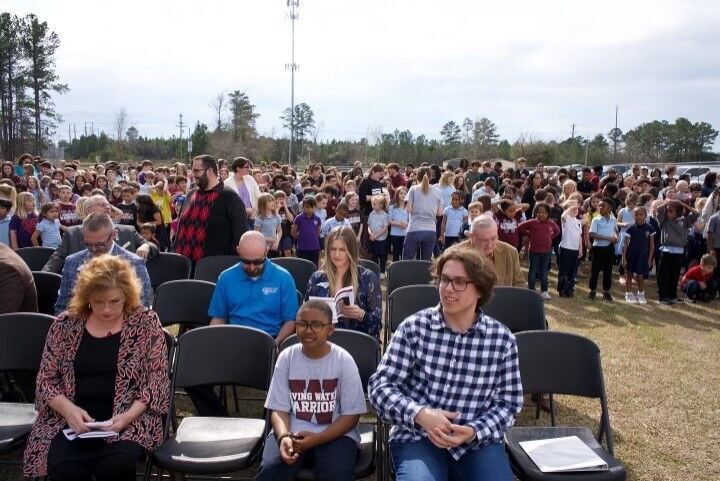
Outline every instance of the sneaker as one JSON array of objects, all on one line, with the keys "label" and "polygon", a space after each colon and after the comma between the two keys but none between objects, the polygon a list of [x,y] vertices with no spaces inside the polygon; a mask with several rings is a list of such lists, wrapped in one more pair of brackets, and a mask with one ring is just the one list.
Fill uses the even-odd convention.
[{"label": "sneaker", "polygon": [[638,292],[637,297],[637,302],[640,304],[647,304],[647,300],[646,300],[644,292]]},{"label": "sneaker", "polygon": [[541,293],[541,297],[544,299],[542,300],[550,300],[551,298],[551,296],[548,291],[544,291]]},{"label": "sneaker", "polygon": [[603,294],[603,298],[604,300],[609,302],[613,302],[613,299],[610,293],[611,292],[604,292]]},{"label": "sneaker", "polygon": [[686,296],[684,297],[686,298],[682,299],[682,302],[689,303],[693,304],[696,303],[696,300]]},{"label": "sneaker", "polygon": [[621,276],[619,281],[621,285],[625,285],[626,283],[626,278],[623,276]]},{"label": "sneaker", "polygon": [[680,298],[676,298],[672,300],[675,302],[673,303],[684,303],[685,301],[685,300]]},{"label": "sneaker", "polygon": [[671,306],[672,306],[675,304],[674,300],[670,299],[660,299],[659,302],[664,305]]},{"label": "sneaker", "polygon": [[588,297],[588,299],[593,300],[597,299],[596,298],[596,292],[594,291],[590,291]]},{"label": "sneaker", "polygon": [[626,292],[625,297],[625,299],[626,303],[630,304],[634,304],[638,303],[638,300],[633,293],[629,292]]}]

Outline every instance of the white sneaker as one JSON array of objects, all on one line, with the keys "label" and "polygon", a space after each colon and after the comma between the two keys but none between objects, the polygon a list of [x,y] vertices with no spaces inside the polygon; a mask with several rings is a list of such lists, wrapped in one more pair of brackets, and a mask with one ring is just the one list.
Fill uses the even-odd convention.
[{"label": "white sneaker", "polygon": [[638,303],[638,299],[630,292],[627,292],[625,296],[625,301],[629,304],[634,304]]},{"label": "white sneaker", "polygon": [[550,300],[551,298],[551,297],[548,291],[544,291],[541,293],[541,297],[544,299],[542,300]]},{"label": "white sneaker", "polygon": [[621,285],[625,285],[626,283],[626,278],[623,276],[621,276],[619,281]]},{"label": "white sneaker", "polygon": [[645,297],[645,293],[643,292],[638,292],[637,297],[637,302],[640,304],[647,304],[647,301]]}]

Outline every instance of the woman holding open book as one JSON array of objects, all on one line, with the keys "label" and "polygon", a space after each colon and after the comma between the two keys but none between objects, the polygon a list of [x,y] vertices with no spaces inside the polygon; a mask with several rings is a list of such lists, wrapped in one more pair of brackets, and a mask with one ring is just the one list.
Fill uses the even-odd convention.
[{"label": "woman holding open book", "polygon": [[135,465],[146,450],[154,450],[163,440],[162,416],[169,407],[169,386],[167,352],[163,331],[156,313],[142,306],[140,284],[131,265],[122,258],[104,255],[90,260],[80,270],[68,310],[59,315],[50,328],[38,373],[36,403],[38,415],[30,434],[24,457],[24,475],[30,477],[49,476],[49,480],[135,480]]},{"label": "woman holding open book", "polygon": [[355,303],[341,303],[337,313],[338,317],[337,328],[350,329],[364,332],[379,339],[381,326],[382,303],[379,277],[373,272],[363,267],[358,264],[359,248],[358,240],[352,228],[343,225],[332,230],[325,238],[325,248],[321,262],[321,270],[316,271],[309,280],[306,297],[335,297],[338,291],[351,285],[354,291]]}]

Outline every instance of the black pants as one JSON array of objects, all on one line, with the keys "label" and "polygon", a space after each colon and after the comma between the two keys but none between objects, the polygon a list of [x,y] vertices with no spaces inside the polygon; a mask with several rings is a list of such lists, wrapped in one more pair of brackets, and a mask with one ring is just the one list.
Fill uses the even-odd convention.
[{"label": "black pants", "polygon": [[603,289],[605,292],[609,292],[612,286],[612,273],[614,261],[615,249],[614,244],[609,244],[611,245],[600,247],[592,246],[592,253],[591,274],[589,282],[590,291],[596,291],[599,275],[602,270],[603,275]]},{"label": "black pants", "polygon": [[219,397],[215,392],[213,386],[196,386],[186,388],[185,390],[189,396],[199,416],[220,417],[226,417],[228,414]]},{"label": "black pants", "polygon": [[666,252],[661,252],[658,268],[657,278],[658,296],[660,300],[671,300],[677,298],[677,287],[683,260],[683,254],[674,254]]},{"label": "black pants", "polygon": [[405,240],[405,236],[395,236],[391,235],[390,237],[392,256],[393,254],[393,261],[397,261],[402,259],[403,246]]},{"label": "black pants", "polygon": [[320,250],[307,250],[297,249],[296,253],[297,257],[308,260],[312,262],[317,266],[319,262],[319,258]]},{"label": "black pants", "polygon": [[557,259],[558,265],[558,280],[557,289],[560,294],[568,294],[573,293],[574,289],[578,266],[578,250],[572,250],[560,247]]},{"label": "black pants", "polygon": [[136,481],[136,465],[144,452],[144,448],[135,442],[127,441],[120,441],[108,443],[101,439],[77,439],[69,442],[61,431],[51,442],[48,455],[48,472],[50,481],[90,481],[94,479],[105,481]]}]

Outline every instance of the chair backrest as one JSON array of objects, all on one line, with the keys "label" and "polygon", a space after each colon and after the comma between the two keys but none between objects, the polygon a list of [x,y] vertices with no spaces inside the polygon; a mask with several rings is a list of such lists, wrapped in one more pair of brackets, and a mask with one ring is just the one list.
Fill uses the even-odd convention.
[{"label": "chair backrest", "polygon": [[399,326],[402,321],[411,315],[423,309],[435,306],[440,302],[439,291],[436,285],[412,285],[400,287],[394,290],[388,297],[388,307],[390,332],[394,332]]},{"label": "chair backrest", "polygon": [[[379,342],[373,337],[367,334],[362,332],[344,329],[336,329],[329,341],[345,349],[354,359],[360,375],[364,391],[367,391],[368,382],[371,375],[374,374],[381,359],[381,350]],[[284,340],[280,347],[280,351],[300,342],[297,335],[293,334]]]},{"label": "chair backrest", "polygon": [[296,290],[297,298],[298,302],[298,306],[301,306],[304,302],[305,295],[300,291],[298,290]]},{"label": "chair backrest", "polygon": [[55,250],[49,247],[36,246],[32,247],[18,248],[16,252],[23,260],[27,264],[31,271],[41,271],[48,260]]},{"label": "chair backrest", "polygon": [[59,290],[62,279],[62,276],[56,273],[40,271],[33,271],[32,273],[37,292],[38,310],[42,314],[54,315],[54,307],[57,300]]},{"label": "chair backrest", "polygon": [[192,264],[190,259],[180,254],[165,252],[161,252],[154,258],[147,261],[146,265],[153,289],[157,289],[158,286],[165,282],[190,278]]},{"label": "chair backrest", "polygon": [[543,299],[539,293],[525,288],[517,287],[497,286],[493,288],[491,299],[483,306],[483,313],[499,321],[509,328],[513,333],[530,330],[542,330],[547,329]]},{"label": "chair backrest", "polygon": [[206,325],[211,321],[207,311],[216,285],[210,282],[197,280],[176,280],[163,283],[158,287],[153,305],[153,309],[158,315],[162,325],[166,326],[174,324],[189,325]]},{"label": "chair backrest", "polygon": [[200,385],[232,385],[257,389],[266,391],[269,387],[274,367],[276,346],[273,338],[265,332],[249,327],[232,325],[202,327],[188,331],[177,338],[174,380],[175,389]]},{"label": "chair backrest", "polygon": [[400,260],[389,265],[387,271],[387,292],[389,296],[397,288],[410,285],[429,284],[432,280],[432,276],[430,271],[431,265],[431,261],[421,260]]},{"label": "chair backrest", "polygon": [[0,371],[38,371],[48,331],[55,318],[51,315],[34,313],[0,314]]},{"label": "chair backrest", "polygon": [[216,283],[221,272],[231,267],[240,262],[240,257],[231,255],[218,255],[218,256],[202,257],[196,264],[193,279],[200,280]]},{"label": "chair backrest", "polygon": [[309,280],[312,275],[318,268],[314,263],[305,259],[289,257],[273,258],[271,261],[275,264],[284,268],[291,274],[295,282],[296,289],[303,293],[307,292],[307,287]]},{"label": "chair backrest", "polygon": [[379,276],[380,276],[380,267],[376,262],[366,259],[358,259],[358,264],[363,267],[372,271]]}]

